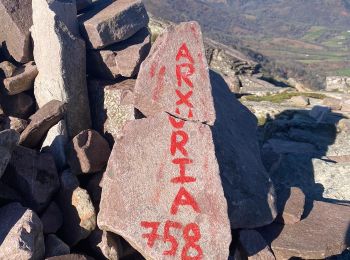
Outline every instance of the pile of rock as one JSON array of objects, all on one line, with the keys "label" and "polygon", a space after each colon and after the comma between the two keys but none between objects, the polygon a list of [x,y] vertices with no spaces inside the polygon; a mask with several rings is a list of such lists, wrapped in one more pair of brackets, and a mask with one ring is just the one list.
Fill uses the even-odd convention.
[{"label": "pile of rock", "polygon": [[[238,53],[223,48],[213,42],[205,47],[198,22],[190,22],[172,25],[163,32],[151,47],[151,36],[147,28],[149,19],[141,0],[96,1],[88,0],[0,0],[0,38],[1,42],[0,85],[0,229],[0,259],[133,259],[211,259],[246,258],[283,259],[290,256],[319,258],[319,251],[306,254],[313,244],[300,253],[295,251],[305,240],[295,241],[290,238],[300,238],[300,230],[307,229],[315,236],[323,236],[328,232],[338,244],[336,250],[326,241],[317,245],[328,249],[322,256],[339,253],[349,242],[339,243],[343,238],[348,209],[317,203],[307,218],[303,219],[305,198],[300,190],[292,190],[290,198],[281,195],[277,201],[274,187],[261,159],[254,115],[237,100],[223,77],[208,68],[208,61],[212,67],[234,65],[241,74],[252,74],[256,65],[240,61]],[[271,247],[265,242],[277,223],[286,226],[278,239],[273,241]],[[327,219],[319,217],[321,213],[337,210],[336,228],[325,225]],[[283,152],[283,144],[274,150],[274,140],[270,140],[269,154],[278,158]],[[347,121],[338,126],[346,133]],[[294,149],[308,151],[309,147],[305,145]],[[218,62],[226,57],[231,57],[225,62]],[[253,230],[265,226],[266,230]],[[318,234],[315,227],[322,227]],[[292,245],[292,250],[284,245]]]}]

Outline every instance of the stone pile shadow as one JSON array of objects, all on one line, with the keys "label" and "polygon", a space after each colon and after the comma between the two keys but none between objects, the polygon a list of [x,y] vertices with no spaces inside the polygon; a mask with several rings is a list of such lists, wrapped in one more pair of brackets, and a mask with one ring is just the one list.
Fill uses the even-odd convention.
[{"label": "stone pile shadow", "polygon": [[[301,189],[306,197],[305,207],[302,217],[303,220],[309,215],[312,210],[314,201],[321,201],[350,207],[350,200],[343,200],[327,198],[323,196],[325,190],[323,185],[315,181],[315,171],[313,163],[313,159],[317,159],[336,164],[337,162],[327,158],[326,155],[330,145],[334,144],[337,134],[337,123],[343,118],[341,114],[331,112],[328,117],[325,123],[318,123],[308,115],[310,111],[302,109],[295,110],[286,110],[276,116],[272,120],[267,114],[267,121],[263,126],[259,126],[259,137],[262,148],[268,139],[280,139],[286,141],[309,143],[313,145],[317,151],[312,153],[303,151],[282,154],[277,158],[273,158],[269,160],[264,160],[265,166],[268,170],[275,187],[278,201],[279,212],[282,212],[290,195],[292,187],[297,187]],[[268,235],[269,241],[271,241],[279,235],[283,229],[283,225],[280,225],[280,229],[273,230],[276,231]],[[350,217],[349,219],[349,227],[346,233],[345,240],[350,244]],[[328,259],[349,259],[345,257],[334,256]],[[300,133],[300,136],[296,135],[289,136],[291,132]],[[274,168],[273,164],[278,161],[278,166]],[[350,256],[349,251],[346,251],[345,255]]]},{"label": "stone pile shadow", "polygon": [[[320,184],[315,182],[314,169],[312,161],[314,158],[327,161],[332,162],[325,157],[329,146],[335,142],[337,131],[337,123],[343,117],[336,113],[331,113],[330,118],[325,124],[317,124],[315,120],[308,116],[309,110],[297,109],[295,110],[287,110],[274,117],[274,119],[268,118],[265,126],[258,127],[259,140],[261,145],[270,138],[276,138],[288,141],[288,132],[291,128],[295,128],[306,133],[305,140],[290,140],[296,142],[303,142],[310,143],[315,146],[317,152],[310,154],[306,153],[282,155],[280,159],[280,165],[278,171],[269,174],[276,191],[277,196],[282,210],[290,194],[291,187],[297,187],[301,189],[306,196],[306,204],[302,218],[307,218],[313,207],[313,200],[322,201],[341,205],[350,206],[350,201],[325,198],[323,197],[324,187]],[[241,136],[242,140],[246,140],[249,134],[245,135],[243,129],[248,126],[246,121],[241,124],[236,120],[240,119],[244,122],[244,118],[247,114],[241,106],[235,96],[230,90],[224,79],[217,72],[211,71],[210,74],[213,90],[212,89],[214,103],[217,113],[216,123],[213,127],[213,138],[220,169],[222,182],[229,205],[231,200],[230,196],[234,195],[241,196],[242,194],[235,192],[227,192],[227,189],[237,189],[236,185],[241,185],[243,181],[259,182],[261,180],[253,180],[246,176],[237,176],[232,173],[232,179],[228,179],[225,171],[227,170],[225,164],[232,163],[234,168],[242,166],[235,165],[243,158],[232,159],[228,162],[222,159],[222,153],[227,152],[225,148],[237,151],[232,145],[232,141],[226,139],[236,135],[230,131],[237,131]],[[267,218],[272,218],[273,213],[269,211],[269,206],[267,201],[265,201],[265,206],[255,205],[257,212],[263,208],[264,213]],[[286,122],[286,119],[290,119],[297,114],[301,122],[291,122],[280,126],[280,122]],[[233,243],[236,244],[239,232],[233,226]],[[350,242],[350,224],[346,236],[346,240]],[[284,227],[281,224],[281,229],[276,231],[273,237],[277,237]],[[268,197],[269,191],[265,189],[263,196]],[[250,192],[241,187],[247,194],[243,194],[245,197]],[[251,162],[251,158],[246,158],[247,163]],[[225,111],[225,113],[218,113],[218,110]],[[237,142],[236,146],[240,147],[241,143]],[[266,186],[266,183],[260,183],[261,186]],[[257,252],[264,248],[256,248]],[[232,123],[239,125],[232,127]],[[270,166],[265,165],[268,171]],[[223,141],[228,143],[223,146]],[[249,141],[246,146],[250,146]],[[237,153],[237,157],[242,156]]]}]

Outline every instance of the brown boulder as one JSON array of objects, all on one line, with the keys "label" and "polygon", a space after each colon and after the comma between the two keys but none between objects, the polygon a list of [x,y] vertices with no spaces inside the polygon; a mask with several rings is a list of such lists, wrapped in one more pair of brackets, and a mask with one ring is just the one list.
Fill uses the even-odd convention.
[{"label": "brown boulder", "polygon": [[0,63],[0,78],[8,78],[13,76],[16,70],[16,66],[11,63],[12,62],[6,61],[4,61]]},{"label": "brown boulder", "polygon": [[342,100],[340,99],[328,97],[322,100],[324,101],[322,103],[323,105],[328,107],[332,109],[333,110],[341,110],[342,106]]},{"label": "brown boulder", "polygon": [[301,189],[296,187],[292,187],[289,192],[284,190],[278,193],[277,199],[277,204],[279,214],[276,220],[280,223],[287,225],[290,224],[294,224],[300,221],[304,211],[305,199],[305,195]]},{"label": "brown boulder", "polygon": [[103,4],[97,5],[92,9],[79,17],[80,30],[87,43],[87,47],[94,49],[101,49],[114,43],[126,40],[142,28],[147,26],[149,19],[145,8],[141,0],[120,0],[116,1],[105,1]]},{"label": "brown boulder", "polygon": [[3,177],[4,182],[19,191],[22,195],[26,205],[37,212],[41,212],[50,202],[53,196],[59,188],[59,182],[58,175],[53,157],[47,153],[42,153],[40,154],[34,150],[29,149],[21,146],[18,146],[14,151],[8,166]]},{"label": "brown boulder", "polygon": [[124,41],[108,47],[108,49],[96,50],[88,50],[87,55],[87,68],[89,73],[99,78],[108,79],[114,79],[120,76],[127,77],[132,77],[136,75],[139,69],[141,63],[147,56],[151,47],[150,40],[150,35],[147,28],[143,28],[130,38]]},{"label": "brown boulder", "polygon": [[42,225],[38,216],[31,210],[23,207],[18,203],[12,203],[0,208],[0,217],[1,221],[0,230],[0,259],[14,260],[17,259],[43,259],[45,251],[44,240],[42,229]]},{"label": "brown boulder", "polygon": [[[218,165],[216,160],[210,127],[197,122],[179,120],[165,113],[160,113],[154,117],[128,122],[124,128],[124,135],[115,143],[102,184],[102,194],[98,219],[98,225],[100,229],[120,235],[145,257],[151,259],[163,259],[165,254],[176,258],[199,255],[206,259],[227,259],[229,254],[229,247],[231,240],[231,231],[227,213],[227,206],[222,189]],[[194,249],[189,251],[188,240],[191,235]]]},{"label": "brown boulder", "polygon": [[175,26],[171,26],[159,37],[153,45],[149,55],[143,63],[142,63],[135,87],[135,106],[146,116],[151,116],[161,112],[167,112],[182,119],[205,122],[211,125],[215,122],[215,113],[212,96],[207,64],[200,27],[197,22],[188,22]]},{"label": "brown boulder", "polygon": [[95,173],[102,170],[107,164],[110,153],[111,153],[108,142],[97,132],[94,130],[85,130],[73,138],[70,150],[69,163],[74,173]]},{"label": "brown boulder", "polygon": [[24,63],[32,60],[32,50],[30,34],[29,30],[32,24],[32,5],[31,7],[32,0],[0,0],[0,43],[5,41],[7,50],[12,57],[18,62]]},{"label": "brown boulder", "polygon": [[29,63],[17,68],[14,74],[10,77],[6,78],[3,82],[4,85],[6,89],[7,94],[12,95],[18,94],[27,90],[31,89],[34,85],[34,81],[38,73],[37,67],[36,66],[34,62],[29,62]]},{"label": "brown boulder", "polygon": [[60,179],[61,186],[57,198],[57,202],[63,214],[63,225],[60,231],[59,235],[69,246],[73,246],[83,239],[87,238],[96,227],[96,216],[94,207],[87,191],[79,187],[79,182],[76,176],[68,170],[66,170],[61,174]]},{"label": "brown boulder", "polygon": [[22,133],[28,125],[28,122],[26,120],[14,117],[8,117],[8,123],[9,129],[12,129],[19,133]]},{"label": "brown boulder", "polygon": [[58,123],[64,116],[66,107],[64,103],[56,100],[52,100],[38,110],[35,114],[30,117],[30,122],[26,129],[22,133],[20,139],[20,144],[27,147],[33,148],[38,146],[45,136],[51,127]]},{"label": "brown boulder", "polygon": [[8,116],[17,117],[19,118],[26,119],[33,113],[35,103],[32,97],[29,95],[25,93],[21,93],[16,95],[11,96],[7,95],[0,96],[0,102],[2,106],[4,113]]},{"label": "brown boulder", "polygon": [[91,108],[91,115],[93,127],[96,130],[106,138],[112,147],[115,139],[122,136],[122,129],[127,121],[134,120],[136,117],[134,105],[134,98],[133,91],[135,83],[135,80],[130,79],[115,83],[97,80],[90,80],[88,85]]},{"label": "brown boulder", "polygon": [[350,246],[349,220],[350,212],[350,207],[318,201],[314,201],[311,211],[305,219],[293,225],[282,225],[276,223],[266,227],[262,228],[260,233],[264,236],[267,242],[271,243],[271,247],[277,260],[288,259],[295,257],[306,259],[324,259],[330,256],[340,254]]}]

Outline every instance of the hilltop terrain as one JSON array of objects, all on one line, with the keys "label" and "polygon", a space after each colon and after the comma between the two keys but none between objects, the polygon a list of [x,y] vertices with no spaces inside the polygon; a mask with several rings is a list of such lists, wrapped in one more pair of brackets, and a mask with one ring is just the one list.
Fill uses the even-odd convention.
[{"label": "hilltop terrain", "polygon": [[262,1],[254,0],[243,1],[239,0],[185,0],[181,1],[157,0],[144,0],[149,11],[158,16],[177,22],[188,20],[196,20],[200,22],[204,31],[208,36],[225,44],[233,46],[249,55],[262,64],[265,71],[276,77],[300,79],[305,84],[315,88],[323,88],[326,76],[350,76],[350,18],[350,0],[328,0],[322,1],[312,0],[308,1],[266,0]]}]

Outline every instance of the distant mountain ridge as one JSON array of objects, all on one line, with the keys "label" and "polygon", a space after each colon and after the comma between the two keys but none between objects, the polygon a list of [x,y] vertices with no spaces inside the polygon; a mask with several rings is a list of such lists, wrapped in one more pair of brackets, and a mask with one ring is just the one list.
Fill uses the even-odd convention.
[{"label": "distant mountain ridge", "polygon": [[[243,50],[254,59],[260,63],[263,56],[282,64],[271,67],[271,63],[267,66],[269,71],[273,71],[280,75],[293,74],[289,77],[312,79],[307,83],[319,88],[324,83],[326,76],[350,76],[350,0],[144,0],[147,9],[155,15],[178,23],[183,21],[196,20],[200,23],[204,32],[207,36],[225,44]],[[249,53],[249,49],[254,51]]]}]

